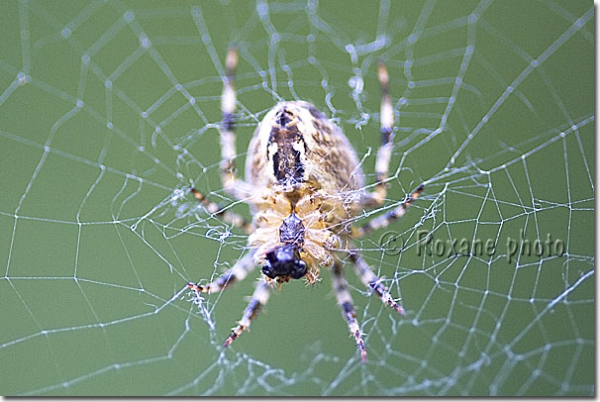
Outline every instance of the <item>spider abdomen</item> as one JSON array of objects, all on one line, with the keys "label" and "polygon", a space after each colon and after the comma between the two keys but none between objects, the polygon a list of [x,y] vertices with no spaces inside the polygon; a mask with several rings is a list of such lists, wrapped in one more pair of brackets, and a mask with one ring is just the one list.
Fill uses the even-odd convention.
[{"label": "spider abdomen", "polygon": [[246,165],[246,181],[258,187],[269,188],[275,184],[289,191],[303,183],[313,183],[328,193],[337,194],[341,192],[359,190],[364,186],[364,177],[355,151],[341,129],[331,122],[310,103],[301,101],[281,102],[267,113],[255,131],[249,147]]}]

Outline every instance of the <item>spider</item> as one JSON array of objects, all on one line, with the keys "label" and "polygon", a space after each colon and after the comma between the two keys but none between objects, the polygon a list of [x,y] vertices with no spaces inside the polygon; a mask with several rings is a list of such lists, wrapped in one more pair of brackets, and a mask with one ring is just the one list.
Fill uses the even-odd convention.
[{"label": "spider", "polygon": [[212,282],[204,285],[188,283],[189,289],[201,293],[215,293],[246,277],[256,266],[262,267],[262,276],[241,319],[224,342],[226,348],[247,329],[260,310],[267,302],[272,288],[294,279],[304,278],[309,285],[318,281],[321,267],[331,270],[336,298],[350,332],[354,338],[363,363],[367,355],[346,279],[343,275],[344,261],[350,261],[361,281],[387,305],[403,316],[405,311],[392,297],[386,288],[353,246],[352,240],[401,218],[423,189],[422,184],[399,206],[359,227],[352,226],[349,221],[364,210],[383,204],[386,196],[386,178],[392,151],[394,118],[388,86],[388,74],[384,63],[379,63],[378,76],[382,91],[381,112],[381,143],[376,162],[376,182],[372,192],[365,191],[365,180],[355,151],[342,131],[311,104],[303,101],[292,101],[279,103],[267,113],[255,131],[250,143],[246,163],[246,181],[238,179],[234,165],[235,155],[234,116],[236,101],[234,86],[234,72],[237,65],[238,55],[235,47],[230,47],[226,60],[226,73],[221,105],[223,114],[220,132],[222,159],[220,166],[221,178],[225,191],[231,196],[250,205],[253,217],[252,221],[248,221],[228,209],[223,209],[194,188],[190,190],[208,211],[249,234],[248,245],[250,251],[221,276]]}]

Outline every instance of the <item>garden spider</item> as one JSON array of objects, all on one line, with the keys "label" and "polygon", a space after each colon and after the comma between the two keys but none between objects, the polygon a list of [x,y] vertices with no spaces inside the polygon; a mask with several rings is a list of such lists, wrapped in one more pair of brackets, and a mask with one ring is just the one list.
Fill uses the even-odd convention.
[{"label": "garden spider", "polygon": [[254,219],[250,222],[229,210],[224,210],[194,189],[190,190],[209,212],[221,217],[225,221],[241,228],[249,234],[248,245],[251,251],[216,280],[206,285],[188,284],[189,289],[202,293],[215,293],[242,279],[257,266],[261,266],[263,274],[241,319],[225,341],[223,346],[228,347],[251,323],[268,300],[271,289],[277,282],[280,286],[291,279],[305,278],[309,285],[318,281],[320,267],[330,268],[333,274],[333,285],[342,314],[357,345],[362,362],[366,362],[366,352],[347,282],[342,273],[344,263],[341,257],[346,256],[353,265],[360,280],[386,304],[403,316],[404,310],[393,298],[362,257],[355,251],[352,240],[401,218],[409,206],[421,193],[423,186],[419,186],[404,202],[394,209],[360,227],[350,226],[350,220],[365,209],[382,205],[386,196],[386,178],[393,145],[393,130],[394,118],[388,86],[388,75],[384,64],[379,64],[378,75],[382,90],[381,121],[382,143],[377,155],[375,188],[371,193],[364,191],[365,180],[356,153],[343,133],[310,103],[300,101],[282,102],[269,111],[257,128],[250,143],[246,163],[246,181],[238,179],[234,165],[236,152],[233,128],[236,99],[234,88],[234,73],[238,57],[236,49],[232,47],[227,54],[222,106],[223,118],[220,130],[222,157],[220,168],[225,191],[233,197],[250,205]]}]

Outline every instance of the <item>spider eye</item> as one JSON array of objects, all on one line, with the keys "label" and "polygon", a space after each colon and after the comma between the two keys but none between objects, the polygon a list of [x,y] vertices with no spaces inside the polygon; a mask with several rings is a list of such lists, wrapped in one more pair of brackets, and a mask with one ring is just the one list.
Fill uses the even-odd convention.
[{"label": "spider eye", "polygon": [[263,274],[272,279],[278,277],[290,277],[293,279],[299,279],[306,275],[307,271],[306,263],[300,258],[299,252],[299,248],[291,244],[287,244],[273,250],[266,255],[266,260],[262,270]]}]

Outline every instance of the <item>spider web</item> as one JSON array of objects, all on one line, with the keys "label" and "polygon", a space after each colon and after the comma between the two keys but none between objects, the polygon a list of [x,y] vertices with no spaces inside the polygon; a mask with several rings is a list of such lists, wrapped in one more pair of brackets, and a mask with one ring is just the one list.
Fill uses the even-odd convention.
[{"label": "spider web", "polygon": [[[0,329],[1,393],[5,395],[594,395],[594,11],[592,2],[554,1],[522,2],[441,2],[407,3],[382,0],[378,3],[297,1],[273,2],[227,1],[193,5],[117,1],[67,2],[18,1],[2,3],[0,58],[0,147],[3,189],[0,199],[0,253],[6,269],[0,281]],[[365,290],[350,268],[347,274],[369,357],[363,366],[338,309],[327,271],[320,283],[307,289],[300,280],[282,286],[247,332],[225,351],[221,344],[244,309],[259,271],[225,292],[196,300],[184,289],[187,281],[212,281],[246,253],[246,236],[207,213],[186,190],[193,186],[234,211],[249,217],[248,207],[227,197],[219,181],[219,131],[224,56],[231,41],[239,48],[237,146],[241,170],[248,142],[258,121],[278,100],[309,100],[342,127],[359,154],[370,184],[379,140],[379,90],[375,68],[380,59],[386,60],[397,123],[386,205],[357,217],[357,225],[394,208],[422,182],[426,189],[401,221],[364,238],[356,246],[408,312],[401,318]]]}]

